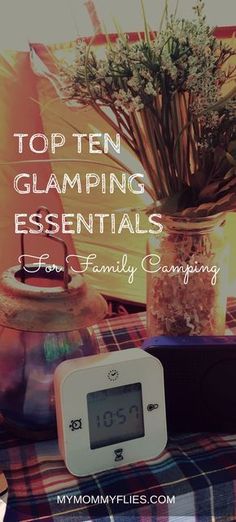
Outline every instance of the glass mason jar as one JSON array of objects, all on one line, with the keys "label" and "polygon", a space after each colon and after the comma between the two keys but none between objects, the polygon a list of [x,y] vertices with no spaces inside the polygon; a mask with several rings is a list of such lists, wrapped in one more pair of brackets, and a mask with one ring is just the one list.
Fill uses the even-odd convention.
[{"label": "glass mason jar", "polygon": [[225,215],[221,213],[214,216],[193,219],[166,216],[163,220],[164,230],[158,237],[154,236],[148,241],[146,262],[147,280],[147,329],[149,337],[163,335],[169,336],[209,335],[224,335],[228,286],[227,283],[228,245],[225,234]]}]

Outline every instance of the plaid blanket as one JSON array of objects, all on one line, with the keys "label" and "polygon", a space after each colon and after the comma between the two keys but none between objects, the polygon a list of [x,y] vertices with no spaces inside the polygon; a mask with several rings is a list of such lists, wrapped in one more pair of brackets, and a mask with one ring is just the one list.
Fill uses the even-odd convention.
[{"label": "plaid blanket", "polygon": [[[183,434],[170,437],[165,451],[157,458],[83,478],[74,477],[67,471],[59,453],[56,440],[43,442],[31,443],[15,439],[1,430],[0,447],[0,467],[5,473],[9,488],[9,500],[5,522],[28,522],[35,521],[56,522],[84,521],[139,522],[225,522],[236,521],[236,435],[200,434]],[[104,321],[95,330],[101,351],[123,349],[141,345],[146,336],[145,325],[145,314],[136,314]],[[228,329],[227,333],[236,333],[236,300],[230,299],[228,305],[227,323]]]}]

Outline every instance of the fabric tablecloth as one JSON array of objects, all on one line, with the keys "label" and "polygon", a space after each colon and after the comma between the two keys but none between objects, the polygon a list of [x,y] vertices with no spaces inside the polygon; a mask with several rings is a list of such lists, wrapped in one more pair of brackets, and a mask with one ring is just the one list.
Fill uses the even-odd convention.
[{"label": "fabric tablecloth", "polygon": [[[93,521],[130,522],[134,521],[183,522],[221,522],[236,521],[236,434],[215,434],[199,433],[170,436],[165,451],[157,458],[82,478],[73,477],[66,469],[60,456],[56,440],[31,443],[13,438],[2,430],[0,434],[0,467],[5,473],[9,488],[9,499],[5,522],[20,522],[43,521],[48,522]],[[141,346],[146,336],[145,325],[145,313],[117,317],[106,321],[94,328],[101,351],[122,349]],[[236,334],[236,299],[229,299],[227,318],[227,333]]]}]

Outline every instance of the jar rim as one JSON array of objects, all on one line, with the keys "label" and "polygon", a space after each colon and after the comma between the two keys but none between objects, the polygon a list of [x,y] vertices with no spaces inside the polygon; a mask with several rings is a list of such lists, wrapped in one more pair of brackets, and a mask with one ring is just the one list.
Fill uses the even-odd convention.
[{"label": "jar rim", "polygon": [[163,224],[171,231],[182,231],[182,230],[186,233],[194,233],[192,232],[200,233],[204,233],[209,230],[222,226],[225,222],[226,218],[226,212],[221,212],[216,214],[205,216],[199,216],[195,217],[172,215],[163,215],[162,220]]}]

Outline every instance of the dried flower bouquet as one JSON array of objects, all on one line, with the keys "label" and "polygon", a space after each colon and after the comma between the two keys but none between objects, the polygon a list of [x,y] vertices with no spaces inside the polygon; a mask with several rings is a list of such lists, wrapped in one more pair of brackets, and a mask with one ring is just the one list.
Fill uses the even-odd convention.
[{"label": "dried flower bouquet", "polygon": [[[151,181],[153,202],[163,213],[190,216],[203,216],[222,211],[235,209],[236,199],[236,66],[232,61],[236,54],[234,49],[217,40],[206,23],[204,12],[204,4],[202,0],[197,0],[194,7],[195,15],[193,20],[178,19],[175,14],[166,18],[165,26],[157,33],[150,33],[144,11],[145,31],[145,39],[141,39],[136,43],[130,43],[127,35],[120,33],[114,45],[107,39],[105,59],[98,59],[91,45],[79,40],[76,49],[76,59],[69,67],[67,63],[58,63],[61,73],[60,82],[63,86],[64,97],[85,105],[90,104],[120,134],[139,159]],[[222,94],[227,85],[229,90],[227,96]]]},{"label": "dried flower bouquet", "polygon": [[181,284],[182,274],[157,273],[149,277],[147,309],[149,335],[203,335],[224,334],[224,326],[227,289],[223,273],[226,268],[227,253],[225,249],[221,217],[213,218],[216,214],[236,209],[236,69],[235,60],[236,52],[232,47],[217,40],[205,21],[203,0],[195,0],[193,20],[179,19],[176,14],[169,16],[167,12],[168,0],[159,32],[150,32],[142,1],[145,29],[145,37],[134,43],[129,43],[129,37],[121,32],[115,43],[111,43],[108,36],[104,58],[98,58],[91,45],[81,40],[77,43],[75,61],[69,65],[65,62],[58,63],[60,75],[57,81],[64,98],[80,105],[90,105],[119,134],[141,162],[150,181],[151,189],[147,188],[154,202],[147,211],[158,211],[177,220],[167,226],[162,237],[157,239],[153,252],[161,255],[163,264],[180,267],[218,264],[222,270],[215,286],[211,284],[212,273],[205,272],[191,277],[188,285]]}]

